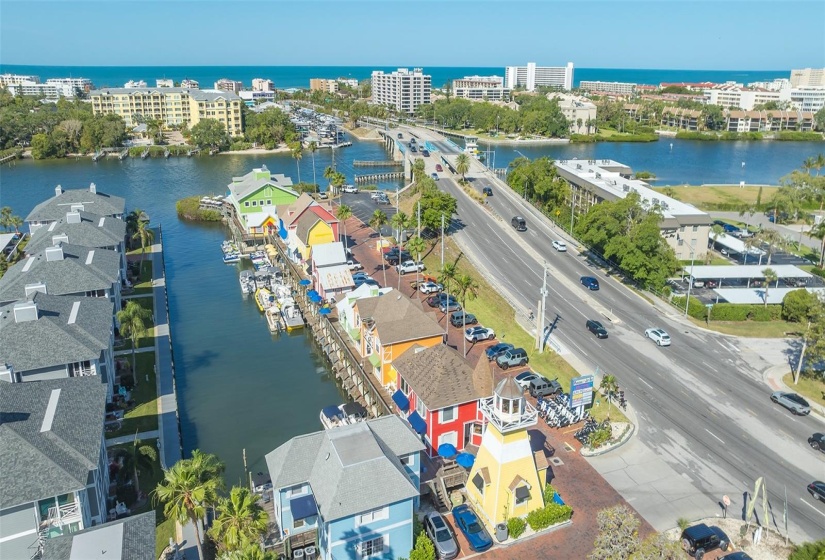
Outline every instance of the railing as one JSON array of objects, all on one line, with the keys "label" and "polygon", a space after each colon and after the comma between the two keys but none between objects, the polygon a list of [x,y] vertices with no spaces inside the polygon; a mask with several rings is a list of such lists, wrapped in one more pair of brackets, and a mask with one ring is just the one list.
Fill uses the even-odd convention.
[{"label": "railing", "polygon": [[80,510],[78,503],[74,501],[70,503],[49,508],[47,521],[49,525],[57,525],[62,527],[65,518],[79,516]]},{"label": "railing", "polygon": [[494,424],[501,433],[507,432],[535,425],[537,422],[538,414],[535,408],[525,400],[521,401],[525,409],[519,414],[512,414],[513,418],[511,421],[503,417],[494,406],[495,396],[480,400],[479,406],[490,422]]}]

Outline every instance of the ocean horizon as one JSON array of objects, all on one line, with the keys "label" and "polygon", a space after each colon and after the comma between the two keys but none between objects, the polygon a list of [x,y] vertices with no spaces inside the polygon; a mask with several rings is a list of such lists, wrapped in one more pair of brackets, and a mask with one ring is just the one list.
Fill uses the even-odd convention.
[{"label": "ocean horizon", "polygon": [[[263,78],[272,80],[277,88],[308,88],[310,78],[354,78],[360,80],[369,78],[373,70],[393,71],[399,67],[373,66],[56,66],[0,64],[0,73],[36,75],[43,81],[50,78],[76,77],[88,78],[98,87],[121,87],[130,80],[145,80],[148,86],[154,86],[157,79],[172,79],[177,82],[186,79],[193,79],[198,81],[202,89],[211,88],[218,79],[226,78],[240,81],[249,88],[252,78]],[[791,70],[713,70],[574,68],[574,86],[585,80],[628,82],[653,85],[676,82],[708,82],[721,83],[732,81],[745,84],[758,81],[770,81],[777,78],[788,78]],[[424,72],[431,75],[433,87],[441,87],[449,81],[469,75],[495,75],[504,76],[504,67],[476,67],[454,66],[448,67],[424,66]]]}]

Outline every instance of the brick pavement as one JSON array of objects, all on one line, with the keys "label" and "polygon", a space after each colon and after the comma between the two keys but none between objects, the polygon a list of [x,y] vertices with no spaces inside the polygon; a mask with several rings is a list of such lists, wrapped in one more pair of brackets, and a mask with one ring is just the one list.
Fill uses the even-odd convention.
[{"label": "brick pavement", "polygon": [[[531,437],[543,441],[550,461],[555,458],[562,460],[560,465],[551,465],[547,472],[551,482],[565,501],[574,508],[573,524],[567,528],[534,536],[509,546],[496,546],[482,556],[493,559],[530,558],[585,558],[590,551],[597,534],[596,514],[600,510],[620,503],[632,508],[579,453],[581,445],[572,435],[578,428],[551,429],[540,419],[538,424],[531,432]],[[351,218],[346,225],[349,236],[354,243],[350,247],[357,260],[364,266],[364,270],[384,286],[383,260],[377,248],[378,234],[355,218]],[[449,325],[447,315],[438,312],[439,323],[447,329],[447,344],[461,351],[463,347],[462,330]],[[400,291],[414,299],[419,297],[425,310],[432,310],[425,304],[426,297],[415,292],[409,284],[415,279],[414,273],[401,276]],[[479,359],[485,359],[484,350],[496,341],[468,345],[467,359],[474,368]],[[494,385],[506,376],[515,376],[529,367],[511,368],[505,372],[493,364]],[[398,289],[399,277],[394,268],[386,265],[386,285]],[[464,558],[474,555],[459,532],[459,542],[462,552],[459,557]],[[653,528],[643,519],[640,531],[643,537],[653,533]],[[424,271],[434,276],[437,271]],[[451,515],[446,515],[447,520],[451,523]],[[534,405],[536,400],[528,398]]]}]

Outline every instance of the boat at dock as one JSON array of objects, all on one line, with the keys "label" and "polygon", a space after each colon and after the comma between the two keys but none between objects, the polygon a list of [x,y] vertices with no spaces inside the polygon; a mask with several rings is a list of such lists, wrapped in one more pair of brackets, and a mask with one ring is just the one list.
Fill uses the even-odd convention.
[{"label": "boat at dock", "polygon": [[283,323],[283,318],[279,308],[276,306],[272,306],[264,313],[270,332],[275,333],[279,332],[285,329],[285,325]]},{"label": "boat at dock", "polygon": [[330,429],[341,426],[353,424],[364,421],[368,418],[367,410],[358,402],[350,402],[335,406],[329,406],[322,409],[319,416],[322,426],[326,429]]},{"label": "boat at dock", "polygon": [[254,273],[249,270],[244,270],[240,272],[239,281],[241,288],[243,294],[246,295],[254,292],[256,288],[254,277]]},{"label": "boat at dock", "polygon": [[241,257],[240,253],[225,253],[223,256],[223,262],[226,264],[234,264],[240,262]]},{"label": "boat at dock", "polygon": [[275,305],[275,297],[269,289],[265,288],[257,288],[255,292],[255,297],[256,303],[260,311],[264,312],[274,305]]},{"label": "boat at dock", "polygon": [[304,319],[298,305],[290,297],[284,300],[279,302],[280,311],[287,331],[291,331],[303,328],[304,326]]}]

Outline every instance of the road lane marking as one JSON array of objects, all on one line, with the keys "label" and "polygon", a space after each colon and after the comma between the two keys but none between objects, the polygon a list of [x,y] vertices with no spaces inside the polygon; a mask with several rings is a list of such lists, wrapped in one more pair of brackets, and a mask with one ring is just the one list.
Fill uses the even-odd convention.
[{"label": "road lane marking", "polygon": [[637,379],[646,385],[651,389],[653,389],[652,384],[651,386],[648,382],[641,378],[639,378]]},{"label": "road lane marking", "polygon": [[821,511],[820,509],[813,505],[803,498],[800,497],[800,500],[811,508],[815,511],[821,515],[825,516],[825,512]]},{"label": "road lane marking", "polygon": [[705,429],[706,432],[717,440],[724,445],[725,445],[725,442],[717,436],[711,432],[709,430]]}]

